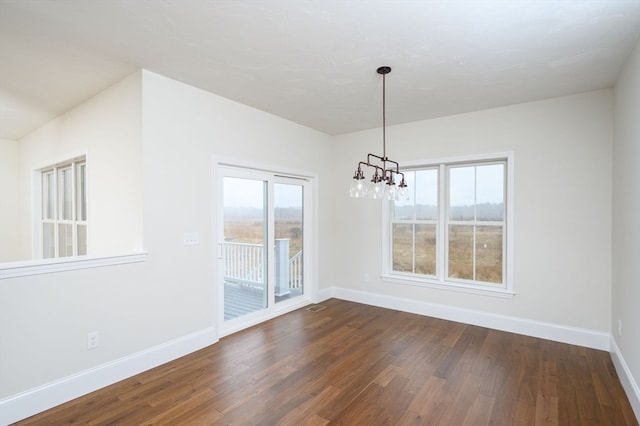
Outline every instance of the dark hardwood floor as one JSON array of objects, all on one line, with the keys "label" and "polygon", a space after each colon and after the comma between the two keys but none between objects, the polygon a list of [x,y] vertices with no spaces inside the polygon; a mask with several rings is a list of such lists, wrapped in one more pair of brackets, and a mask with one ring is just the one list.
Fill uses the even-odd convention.
[{"label": "dark hardwood floor", "polygon": [[448,425],[638,425],[607,352],[332,299],[323,303],[327,308],[317,312],[301,309],[223,339],[217,344],[20,422],[24,425],[92,424],[99,425],[135,425],[158,424],[183,425]]}]

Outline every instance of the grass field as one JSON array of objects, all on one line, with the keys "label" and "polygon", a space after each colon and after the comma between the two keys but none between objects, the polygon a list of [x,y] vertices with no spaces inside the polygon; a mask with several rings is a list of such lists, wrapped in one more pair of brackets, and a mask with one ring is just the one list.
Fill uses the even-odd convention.
[{"label": "grass field", "polygon": [[[494,283],[502,283],[502,250],[503,244],[502,228],[498,226],[477,226],[475,246],[475,277],[474,273],[474,258],[473,226],[461,225],[452,225],[449,229],[449,263],[448,277]],[[417,224],[415,232],[415,270],[414,266],[414,248],[411,224],[395,224],[393,228],[393,271],[430,275],[436,275],[436,226],[429,224]],[[264,222],[259,219],[233,218],[225,220],[225,241],[230,241],[259,244],[264,244]],[[302,220],[287,218],[275,222],[275,238],[290,238],[290,258],[302,249],[303,234]]]},{"label": "grass field", "polygon": [[[494,283],[502,283],[503,279],[502,274],[502,228],[498,226],[476,226],[475,257],[475,277],[474,273],[474,253],[473,226],[463,225],[453,225],[449,227],[448,268],[448,277]],[[414,246],[412,229],[414,225],[408,224],[395,224],[393,230],[393,271],[432,275],[436,275],[436,230],[435,225],[416,225],[415,236],[415,264],[413,254]]]},{"label": "grass field", "polygon": [[[264,244],[265,238],[265,229],[263,221],[259,219],[238,219],[225,219],[224,228],[225,241],[229,241],[256,244]],[[290,258],[302,250],[303,233],[302,220],[287,218],[288,219],[276,220],[275,225],[275,238],[290,238],[289,248]]]}]

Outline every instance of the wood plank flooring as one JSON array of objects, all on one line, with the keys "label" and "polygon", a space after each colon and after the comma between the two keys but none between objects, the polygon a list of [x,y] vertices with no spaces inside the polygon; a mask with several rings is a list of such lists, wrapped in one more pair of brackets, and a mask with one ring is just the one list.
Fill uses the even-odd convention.
[{"label": "wood plank flooring", "polygon": [[217,344],[20,422],[24,425],[92,424],[97,425],[445,425],[638,425],[607,352],[601,351],[338,300],[332,299],[322,303],[327,308],[317,312],[301,309],[223,339]]}]

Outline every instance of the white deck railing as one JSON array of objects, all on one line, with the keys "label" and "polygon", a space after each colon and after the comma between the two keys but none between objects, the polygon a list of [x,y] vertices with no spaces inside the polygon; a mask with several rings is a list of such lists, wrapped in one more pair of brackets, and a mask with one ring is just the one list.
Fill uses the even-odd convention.
[{"label": "white deck railing", "polygon": [[224,256],[225,272],[224,277],[225,281],[239,284],[244,287],[259,289],[264,288],[264,246],[261,244],[256,244],[229,242],[224,242]]},{"label": "white deck railing", "polygon": [[302,254],[302,250],[288,260],[289,268],[289,289],[296,289],[302,287],[303,269]]},{"label": "white deck railing", "polygon": [[[223,245],[224,249],[225,281],[231,283],[235,283],[249,289],[263,290],[265,278],[264,273],[264,245],[256,244],[232,242],[225,242]],[[288,258],[289,248],[289,239],[278,239],[276,242],[275,255],[276,279],[276,295],[281,296],[288,293],[292,289],[301,289],[303,284],[303,272],[302,251],[297,252],[293,257]]]}]

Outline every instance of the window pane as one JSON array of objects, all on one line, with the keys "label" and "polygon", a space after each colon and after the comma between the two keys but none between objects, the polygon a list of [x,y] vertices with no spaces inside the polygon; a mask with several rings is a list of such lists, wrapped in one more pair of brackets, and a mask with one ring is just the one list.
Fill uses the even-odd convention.
[{"label": "window pane", "polygon": [[504,164],[493,164],[492,165],[480,166],[476,167],[476,198],[477,208],[476,213],[478,221],[502,221],[504,218]]},{"label": "window pane", "polygon": [[474,220],[475,216],[475,166],[468,166],[464,167],[455,167],[449,168],[449,214],[451,220]]},{"label": "window pane", "polygon": [[503,231],[501,226],[478,226],[476,230],[476,280],[481,281],[495,283],[502,283],[502,275]]},{"label": "window pane", "polygon": [[394,271],[405,272],[413,272],[413,225],[409,224],[393,224],[392,229],[392,267]]},{"label": "window pane", "polygon": [[408,186],[409,199],[405,201],[401,200],[396,200],[394,203],[394,218],[400,220],[410,220],[414,219],[414,205],[416,189],[415,178],[416,172],[412,171],[407,171],[409,172],[404,172],[405,176],[405,180]]},{"label": "window pane", "polygon": [[76,220],[85,221],[87,220],[86,207],[86,164],[82,163],[77,165],[76,170],[76,210],[77,208],[76,216]]},{"label": "window pane", "polygon": [[72,185],[71,180],[72,176],[71,172],[71,168],[68,168],[59,170],[58,191],[60,203],[60,219],[65,220],[72,220],[72,192],[71,194]]},{"label": "window pane", "polygon": [[58,224],[58,256],[60,257],[73,256],[73,226],[70,224]]},{"label": "window pane", "polygon": [[473,280],[473,236],[474,226],[466,225],[450,225],[448,234],[449,238],[448,257],[448,277],[453,278],[468,279]]},{"label": "window pane", "polygon": [[415,209],[416,219],[423,220],[436,220],[438,216],[437,200],[438,194],[438,173],[437,169],[415,171],[415,188],[416,192],[415,197]]},{"label": "window pane", "polygon": [[77,225],[77,241],[78,255],[87,255],[87,225]]},{"label": "window pane", "polygon": [[415,224],[415,273],[427,275],[436,275],[436,226],[432,224]]},{"label": "window pane", "polygon": [[42,215],[43,219],[54,219],[55,209],[55,196],[54,175],[52,171],[43,173],[43,185],[42,192],[43,198],[42,202],[43,210]]},{"label": "window pane", "polygon": [[43,258],[47,259],[48,258],[55,258],[55,239],[54,230],[55,232],[54,224],[50,223],[43,223]]}]

